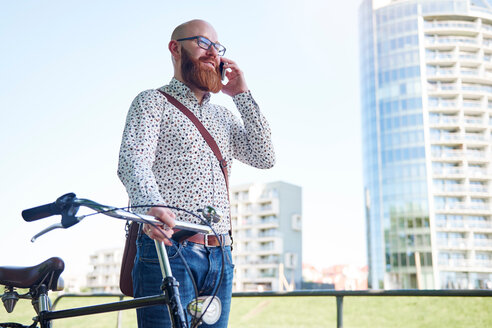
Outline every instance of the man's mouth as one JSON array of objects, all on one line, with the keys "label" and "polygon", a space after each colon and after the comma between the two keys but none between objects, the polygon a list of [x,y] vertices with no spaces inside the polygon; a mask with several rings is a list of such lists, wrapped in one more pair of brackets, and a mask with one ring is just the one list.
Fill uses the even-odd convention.
[{"label": "man's mouth", "polygon": [[201,63],[208,67],[209,67],[213,70],[215,70],[215,64],[214,62],[206,61],[201,61]]}]

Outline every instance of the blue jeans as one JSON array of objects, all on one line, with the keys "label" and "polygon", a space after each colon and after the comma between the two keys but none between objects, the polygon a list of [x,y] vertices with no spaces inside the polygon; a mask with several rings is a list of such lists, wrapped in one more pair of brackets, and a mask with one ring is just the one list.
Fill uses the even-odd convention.
[{"label": "blue jeans", "polygon": [[[198,289],[199,295],[211,295],[218,283],[220,278],[222,258],[220,247],[210,247],[186,241],[177,244],[177,248],[166,246],[166,250],[169,258],[173,275],[179,283],[179,290],[181,302],[189,323],[191,323],[191,317],[187,312],[186,307],[195,297],[195,293],[191,279],[178,253],[182,254],[191,270]],[[133,279],[134,297],[138,297],[156,295],[161,293],[162,275],[160,268],[154,241],[144,234],[139,234],[137,241],[137,252],[132,275]],[[232,292],[232,285],[234,266],[232,262],[231,250],[230,246],[225,246],[224,276],[216,296],[220,299],[222,306],[222,313],[220,319],[212,326],[203,323],[200,327],[220,327],[227,328]],[[171,327],[171,322],[166,305],[160,305],[137,309],[138,328],[158,328]]]}]

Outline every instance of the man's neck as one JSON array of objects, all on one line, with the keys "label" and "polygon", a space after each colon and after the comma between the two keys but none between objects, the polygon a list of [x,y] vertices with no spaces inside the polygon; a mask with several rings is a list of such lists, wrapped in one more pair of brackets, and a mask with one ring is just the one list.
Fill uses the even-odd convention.
[{"label": "man's neck", "polygon": [[204,97],[208,92],[206,91],[204,91],[191,84],[186,82],[179,76],[176,76],[175,74],[174,78],[186,85],[194,94],[197,99],[199,104],[201,105]]}]

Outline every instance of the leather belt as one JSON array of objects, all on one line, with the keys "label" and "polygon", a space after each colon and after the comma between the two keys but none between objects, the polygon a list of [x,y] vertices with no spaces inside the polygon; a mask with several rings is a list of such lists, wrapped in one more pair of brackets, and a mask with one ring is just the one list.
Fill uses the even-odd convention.
[{"label": "leather belt", "polygon": [[[219,240],[216,235],[209,234],[197,233],[192,236],[187,238],[185,238],[179,241],[180,242],[186,241],[191,242],[209,247],[213,247],[220,246]],[[229,234],[224,234],[219,236],[222,246],[229,246],[233,243]],[[175,233],[178,229],[174,229]]]}]

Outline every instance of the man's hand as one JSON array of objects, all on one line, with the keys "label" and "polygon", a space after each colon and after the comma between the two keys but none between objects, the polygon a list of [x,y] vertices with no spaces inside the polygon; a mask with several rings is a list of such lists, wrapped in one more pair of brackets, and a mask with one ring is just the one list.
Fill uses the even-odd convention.
[{"label": "man's hand", "polygon": [[222,57],[221,60],[224,64],[224,69],[226,69],[226,76],[228,80],[227,84],[222,87],[222,92],[232,97],[240,93],[248,91],[248,89],[243,72],[239,68],[235,62],[229,59]]},{"label": "man's hand", "polygon": [[[172,229],[175,225],[175,215],[170,209],[159,207],[152,207],[146,214],[153,216],[158,220],[164,223],[164,227],[154,227],[149,224],[144,224],[143,228],[143,232],[151,238],[162,242],[166,245],[170,246],[173,244],[167,238],[171,238],[173,234],[173,230]],[[164,236],[164,235],[168,237],[166,238]]]}]

